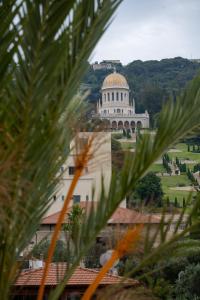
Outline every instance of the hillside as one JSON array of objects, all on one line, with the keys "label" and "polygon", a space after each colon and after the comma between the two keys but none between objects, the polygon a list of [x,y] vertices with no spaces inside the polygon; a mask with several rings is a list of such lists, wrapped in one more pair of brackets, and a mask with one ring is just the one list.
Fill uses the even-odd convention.
[{"label": "hillside", "polygon": [[[149,112],[153,120],[153,116],[160,111],[163,102],[171,96],[176,97],[186,85],[197,73],[200,68],[200,63],[179,57],[170,59],[164,59],[160,61],[153,60],[151,61],[139,61],[141,60],[134,61],[125,66],[117,66],[117,71],[125,75],[127,79],[132,92],[132,96],[135,98],[136,104],[136,111],[141,112],[146,108]],[[99,93],[103,80],[108,73],[112,72],[109,70],[98,70],[94,71],[91,66],[82,83],[90,87],[91,93],[88,98],[89,102],[95,104],[100,95]]]}]

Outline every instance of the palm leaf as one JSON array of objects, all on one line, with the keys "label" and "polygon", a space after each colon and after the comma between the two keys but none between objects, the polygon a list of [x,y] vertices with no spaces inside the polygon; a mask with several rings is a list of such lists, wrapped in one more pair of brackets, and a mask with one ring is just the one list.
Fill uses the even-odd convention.
[{"label": "palm leaf", "polygon": [[17,261],[20,253],[28,244],[38,227],[42,217],[52,202],[52,197],[59,181],[59,170],[69,152],[69,143],[74,133],[75,126],[80,114],[81,101],[84,95],[77,96],[77,91],[82,77],[88,66],[87,61],[95,45],[105,30],[111,16],[119,4],[119,0],[114,1],[76,0],[46,1],[40,0],[36,1],[28,0],[13,1],[5,0],[1,6],[0,20],[3,25],[0,30],[0,38],[2,42],[0,48],[0,62],[2,67],[0,73],[0,112],[1,132],[0,141],[1,163],[0,190],[0,238],[1,242],[0,259],[0,287],[2,300],[8,298],[10,287],[17,274]]}]

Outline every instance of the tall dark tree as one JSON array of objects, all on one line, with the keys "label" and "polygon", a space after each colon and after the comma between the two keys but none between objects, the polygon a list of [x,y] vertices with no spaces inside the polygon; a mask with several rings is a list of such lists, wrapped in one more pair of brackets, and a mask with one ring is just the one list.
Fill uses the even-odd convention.
[{"label": "tall dark tree", "polygon": [[148,174],[139,181],[137,186],[136,189],[136,194],[141,200],[145,201],[145,204],[149,204],[150,202],[154,204],[159,205],[161,204],[163,194],[164,194],[162,189],[161,180],[154,172],[149,172]]}]

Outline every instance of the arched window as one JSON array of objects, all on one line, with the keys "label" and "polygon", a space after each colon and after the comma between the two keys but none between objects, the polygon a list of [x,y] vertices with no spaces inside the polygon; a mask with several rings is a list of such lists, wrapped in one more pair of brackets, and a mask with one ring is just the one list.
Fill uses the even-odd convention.
[{"label": "arched window", "polygon": [[108,95],[108,101],[110,101],[110,94],[108,92],[107,97]]},{"label": "arched window", "polygon": [[118,129],[123,129],[123,123],[124,122],[120,121],[118,123]]},{"label": "arched window", "polygon": [[114,121],[112,123],[112,128],[115,129],[117,128],[117,123],[118,122]]},{"label": "arched window", "polygon": [[142,123],[143,122],[139,121],[137,123],[137,128],[142,128]]},{"label": "arched window", "polygon": [[117,91],[116,95],[116,99],[118,102],[119,98],[119,93]]},{"label": "arched window", "polygon": [[112,101],[114,101],[114,92],[112,92]]},{"label": "arched window", "polygon": [[120,113],[120,109],[117,109],[117,113]]},{"label": "arched window", "polygon": [[106,103],[106,92],[104,95],[104,100]]},{"label": "arched window", "polygon": [[124,93],[124,97],[126,100],[126,93]]},{"label": "arched window", "polygon": [[123,101],[123,93],[121,93],[121,101]]},{"label": "arched window", "polygon": [[134,128],[135,128],[136,125],[134,121],[131,121],[131,127]]},{"label": "arched window", "polygon": [[129,122],[127,121],[126,120],[124,124],[125,128],[129,128]]}]

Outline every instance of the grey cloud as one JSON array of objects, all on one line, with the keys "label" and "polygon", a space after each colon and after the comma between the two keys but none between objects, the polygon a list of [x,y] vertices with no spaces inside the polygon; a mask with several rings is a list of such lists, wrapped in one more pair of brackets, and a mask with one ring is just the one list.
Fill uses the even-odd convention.
[{"label": "grey cloud", "polygon": [[200,37],[199,32],[200,0],[145,0],[141,1],[135,0],[125,0],[119,8],[114,19],[114,20],[97,46],[92,57],[92,61],[106,59],[120,59],[123,63],[127,63],[133,60],[138,59],[144,60],[151,59],[161,59],[167,57],[181,56],[191,58],[200,58]]}]

